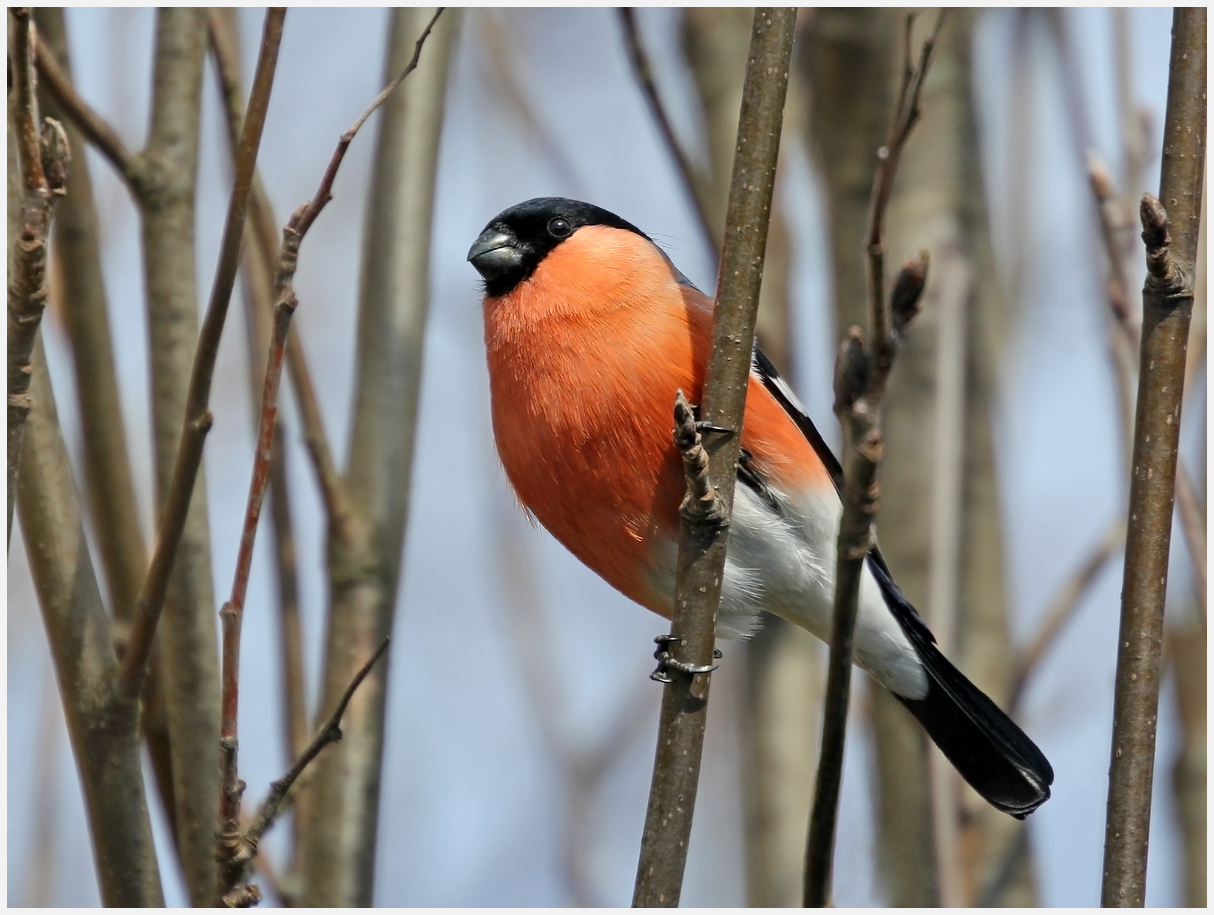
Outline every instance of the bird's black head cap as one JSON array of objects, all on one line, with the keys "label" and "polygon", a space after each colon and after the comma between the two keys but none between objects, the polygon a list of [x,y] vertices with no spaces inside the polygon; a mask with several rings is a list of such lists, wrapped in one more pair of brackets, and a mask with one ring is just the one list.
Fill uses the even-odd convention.
[{"label": "bird's black head cap", "polygon": [[581,227],[589,225],[603,225],[630,231],[647,238],[638,228],[610,212],[591,204],[560,197],[533,198],[509,208],[490,221],[469,251],[468,259],[484,278],[486,295],[496,297],[507,294],[532,275],[546,256]]}]

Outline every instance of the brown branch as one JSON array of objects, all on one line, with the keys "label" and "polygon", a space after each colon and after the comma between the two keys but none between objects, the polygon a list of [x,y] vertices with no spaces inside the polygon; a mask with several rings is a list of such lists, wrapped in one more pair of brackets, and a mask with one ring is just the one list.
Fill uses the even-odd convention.
[{"label": "brown branch", "polygon": [[[870,335],[873,342],[873,365],[883,384],[893,358],[889,324],[885,307],[884,248],[885,218],[899,161],[908,136],[920,116],[919,101],[935,42],[945,20],[945,10],[940,9],[930,36],[923,44],[917,66],[912,70],[907,56],[894,124],[887,144],[877,152],[878,163],[871,194],[866,249],[868,258]],[[912,14],[907,17],[905,42],[908,55],[910,48],[910,36],[914,18]]]},{"label": "brown branch", "polygon": [[[693,496],[683,504],[669,654],[687,673],[672,676],[664,689],[657,750],[633,898],[634,906],[676,906],[679,900],[699,774],[711,668],[727,538],[727,521],[732,509],[741,434],[712,435],[709,481],[721,503],[722,524],[700,524],[690,512]],[[753,345],[757,309],[795,25],[794,9],[756,9],[742,101],[714,316],[713,341],[701,402],[701,417],[707,427],[741,430]]]},{"label": "brown branch", "polygon": [[652,116],[684,185],[685,192],[690,200],[706,245],[715,254],[719,249],[719,237],[713,226],[706,207],[694,167],[676,136],[658,92],[637,23],[635,8],[621,7],[618,11],[634,77],[647,102]]},{"label": "brown branch", "polygon": [[444,9],[439,7],[417,40],[413,56],[399,75],[386,86],[348,130],[342,135],[315,195],[299,216],[294,228],[301,236],[305,234],[312,223],[330,199],[332,186],[345,154],[355,135],[370,116],[417,66],[423,45]]},{"label": "brown branch", "polygon": [[1144,902],[1160,677],[1162,631],[1175,487],[1180,414],[1193,295],[1193,273],[1205,169],[1206,103],[1206,12],[1204,8],[1175,10],[1160,185],[1160,200],[1146,194],[1140,208],[1149,273],[1143,290],[1144,312],[1120,626],[1101,902],[1106,906],[1142,906]]},{"label": "brown branch", "polygon": [[123,663],[122,686],[127,695],[137,695],[145,678],[152,641],[167,591],[175,553],[186,523],[195,481],[201,462],[203,445],[212,420],[207,404],[218,346],[239,263],[239,252],[253,173],[272,86],[285,10],[272,10],[267,13],[265,31],[250,100],[250,113],[245,125],[236,162],[235,179],[211,298],[198,342],[187,400],[187,407],[173,477],[162,514],[159,539],[139,601],[129,649]]},{"label": "brown branch", "polygon": [[[928,265],[926,253],[904,265],[894,284],[887,313],[884,283],[884,220],[902,151],[919,114],[919,98],[930,61],[931,52],[944,20],[942,9],[912,71],[908,56],[889,144],[880,151],[870,199],[867,245],[869,281],[869,347],[858,328],[852,328],[841,346],[836,364],[834,409],[844,431],[844,483],[841,493],[843,508],[838,539],[832,633],[818,769],[806,851],[804,906],[821,908],[830,902],[835,836],[850,690],[854,630],[859,592],[865,560],[873,544],[872,532],[879,494],[876,473],[884,447],[879,422],[881,397],[904,331],[919,310]],[[906,45],[909,50],[913,18],[908,16]]]},{"label": "brown branch", "polygon": [[[318,399],[299,335],[289,336],[287,346],[287,363],[297,398],[304,430],[304,440],[313,464],[328,517],[341,519],[348,515],[348,496],[323,425]],[[244,115],[243,101],[240,96],[238,56],[225,38],[218,11],[212,11],[210,16],[212,43],[224,96],[228,104],[229,139],[234,156]],[[273,268],[279,251],[279,225],[260,177],[255,173],[250,209],[253,246],[268,270]],[[268,287],[266,309],[267,316],[273,309],[272,280]]]},{"label": "brown branch", "polygon": [[21,458],[24,426],[32,403],[29,396],[31,354],[48,296],[47,279],[47,242],[53,206],[58,196],[65,194],[66,167],[70,157],[66,134],[58,123],[49,119],[39,134],[37,100],[34,89],[33,54],[34,32],[30,8],[15,8],[10,11],[14,21],[12,49],[10,54],[11,106],[21,177],[21,195],[17,234],[14,238],[8,289],[7,352],[8,367],[7,500],[7,539],[10,544],[17,476]]},{"label": "brown branch", "polygon": [[1058,592],[1046,613],[1036,634],[1030,642],[1018,655],[1009,693],[1009,707],[1014,713],[1022,699],[1026,685],[1048,651],[1052,648],[1067,625],[1074,617],[1088,591],[1107,563],[1122,546],[1125,539],[1125,524],[1118,520],[1111,525],[1099,543]]},{"label": "brown branch", "polygon": [[90,143],[111,163],[132,189],[138,192],[144,176],[144,163],[142,157],[129,151],[111,126],[77,92],[65,67],[61,65],[45,42],[38,42],[36,50],[36,63],[42,83],[56,99],[66,114]]},{"label": "brown branch", "polygon": [[29,447],[39,459],[29,461],[17,481],[19,513],[29,563],[56,671],[86,809],[102,903],[108,906],[164,906],[164,902],[145,792],[138,729],[138,702],[120,695],[114,688],[118,671],[109,619],[103,607],[80,516],[75,487],[41,344],[36,341],[31,386],[35,404],[30,413],[27,432]]}]

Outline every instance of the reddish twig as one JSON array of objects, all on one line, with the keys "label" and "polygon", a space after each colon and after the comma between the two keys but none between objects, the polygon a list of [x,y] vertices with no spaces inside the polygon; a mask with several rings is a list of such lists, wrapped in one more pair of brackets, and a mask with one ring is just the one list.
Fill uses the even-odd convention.
[{"label": "reddish twig", "polygon": [[[244,600],[261,506],[268,478],[278,392],[291,317],[299,303],[293,286],[303,237],[332,197],[332,185],[351,142],[370,115],[417,66],[422,47],[443,8],[439,8],[416,43],[414,56],[399,76],[390,83],[341,137],[312,200],[298,207],[283,230],[276,280],[275,328],[267,365],[254,466],[231,597],[220,612],[223,623],[223,647],[221,749],[223,776],[220,810],[218,899],[223,905],[238,906],[254,904],[261,898],[258,889],[247,882],[247,864],[253,855],[244,845],[255,847],[260,831],[241,836],[239,817],[244,784],[239,778],[237,719],[239,696],[239,662]],[[313,744],[289,774],[291,783],[324,745],[341,737],[335,721],[330,725],[334,735]],[[374,657],[359,674],[339,705],[339,718],[355,689],[370,670]],[[258,86],[256,78],[240,149],[250,121],[255,117],[253,100]],[[254,174],[249,162],[248,183],[250,193]],[[276,812],[281,796],[272,807]]]},{"label": "reddish twig", "polygon": [[21,196],[16,238],[11,240],[13,245],[8,291],[7,350],[8,429],[7,434],[7,537],[10,542],[24,427],[32,403],[29,394],[34,343],[49,294],[47,284],[47,241],[54,201],[65,192],[67,162],[71,160],[66,135],[58,122],[48,119],[39,133],[37,99],[34,89],[33,56],[36,43],[30,8],[15,8],[10,12],[14,20],[12,50],[10,59],[11,107],[21,178]]},{"label": "reddish twig", "polygon": [[871,547],[878,495],[876,472],[884,448],[879,423],[880,400],[904,330],[919,310],[928,264],[926,253],[904,265],[893,287],[887,312],[884,273],[884,223],[898,164],[910,132],[919,117],[919,99],[934,44],[945,17],[942,9],[912,71],[909,62],[910,33],[914,17],[907,17],[907,62],[889,143],[880,151],[871,194],[867,236],[870,346],[857,328],[852,328],[842,345],[836,363],[834,408],[844,430],[844,484],[841,492],[843,508],[838,541],[832,633],[819,760],[806,851],[804,906],[821,907],[829,904],[838,807],[850,690],[854,630],[860,585],[865,560]]},{"label": "reddish twig", "polygon": [[148,574],[138,601],[129,648],[124,658],[120,684],[127,696],[138,695],[146,677],[152,642],[167,591],[170,573],[184,526],[211,419],[208,403],[212,376],[226,314],[239,265],[239,253],[255,164],[269,100],[286,11],[274,8],[267,13],[262,45],[250,100],[249,111],[236,160],[235,177],[212,294],[199,337],[189,389],[186,413],[174,472],[159,527],[159,537]]}]

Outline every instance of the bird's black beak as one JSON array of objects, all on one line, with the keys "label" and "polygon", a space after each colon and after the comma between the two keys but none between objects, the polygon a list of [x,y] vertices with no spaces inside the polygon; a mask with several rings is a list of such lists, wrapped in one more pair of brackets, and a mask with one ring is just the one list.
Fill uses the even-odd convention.
[{"label": "bird's black beak", "polygon": [[524,255],[514,234],[490,226],[478,238],[469,251],[467,259],[488,282],[520,268]]}]

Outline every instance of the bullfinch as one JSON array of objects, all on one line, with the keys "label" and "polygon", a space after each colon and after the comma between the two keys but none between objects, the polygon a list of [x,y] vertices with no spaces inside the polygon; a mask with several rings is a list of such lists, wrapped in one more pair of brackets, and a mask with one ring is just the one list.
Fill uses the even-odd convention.
[{"label": "bullfinch", "polygon": [[[645,233],[625,220],[594,205],[562,198],[538,198],[513,206],[490,221],[467,255],[484,281],[483,313],[495,441],[506,475],[526,510],[580,560],[628,597],[664,617],[672,616],[681,500],[686,492],[681,457],[672,440],[672,406],[676,389],[698,404],[711,344],[713,300],[696,288]],[[742,638],[756,629],[762,611],[774,613],[829,642],[839,521],[841,466],[770,362],[756,347],[751,366],[717,632]],[[1029,737],[941,654],[930,631],[899,590],[876,547],[867,556],[854,639],[856,662],[909,709],[967,782],[999,810],[1022,818],[1050,797],[1052,767]]]}]

